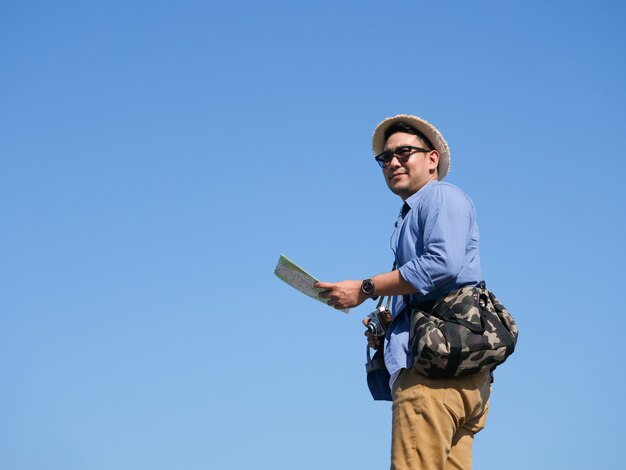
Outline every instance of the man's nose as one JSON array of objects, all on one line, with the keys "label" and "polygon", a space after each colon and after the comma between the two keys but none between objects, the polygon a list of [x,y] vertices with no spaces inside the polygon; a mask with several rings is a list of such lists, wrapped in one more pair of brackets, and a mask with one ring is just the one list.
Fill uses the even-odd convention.
[{"label": "man's nose", "polygon": [[391,157],[387,166],[389,168],[397,168],[402,165],[401,164],[399,160],[395,154],[394,153]]}]

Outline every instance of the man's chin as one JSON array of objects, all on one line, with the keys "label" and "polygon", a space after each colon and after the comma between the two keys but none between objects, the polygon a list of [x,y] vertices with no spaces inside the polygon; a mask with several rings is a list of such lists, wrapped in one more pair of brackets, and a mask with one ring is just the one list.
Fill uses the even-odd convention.
[{"label": "man's chin", "polygon": [[408,189],[401,185],[396,185],[389,183],[388,186],[391,192],[403,198],[407,190]]}]

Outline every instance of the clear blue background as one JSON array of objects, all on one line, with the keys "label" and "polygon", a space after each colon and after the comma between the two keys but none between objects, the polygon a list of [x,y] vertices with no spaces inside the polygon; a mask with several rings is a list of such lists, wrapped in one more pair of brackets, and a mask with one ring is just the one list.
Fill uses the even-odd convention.
[{"label": "clear blue background", "polygon": [[388,191],[369,150],[371,133],[381,119],[399,113],[419,114],[439,126],[452,148],[452,169],[448,181],[463,188],[477,203],[484,272],[487,282],[514,314],[521,331],[517,353],[496,374],[488,426],[475,441],[474,464],[476,469],[623,469],[624,312],[625,214],[626,5],[619,1],[286,2],[4,1],[0,5],[0,377],[0,468],[4,470],[269,469],[380,469],[389,466],[390,405],[372,401],[365,386],[362,318],[374,308],[371,302],[344,315],[298,293],[275,278],[272,271],[281,252],[323,280],[361,279],[388,270],[393,257],[387,242],[401,202]]}]

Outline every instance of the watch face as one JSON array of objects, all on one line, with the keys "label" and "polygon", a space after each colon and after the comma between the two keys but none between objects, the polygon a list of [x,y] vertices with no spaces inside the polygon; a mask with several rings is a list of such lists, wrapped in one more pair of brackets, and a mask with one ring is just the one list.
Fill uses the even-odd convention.
[{"label": "watch face", "polygon": [[369,279],[363,281],[362,286],[362,290],[366,295],[370,295],[374,293],[375,287],[373,282]]}]

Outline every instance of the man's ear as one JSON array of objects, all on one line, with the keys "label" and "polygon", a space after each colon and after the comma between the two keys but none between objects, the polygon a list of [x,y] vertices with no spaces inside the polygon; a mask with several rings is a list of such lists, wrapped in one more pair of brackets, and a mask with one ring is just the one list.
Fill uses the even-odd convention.
[{"label": "man's ear", "polygon": [[430,166],[430,169],[437,169],[439,163],[440,155],[438,151],[437,150],[433,150],[429,153],[428,157]]}]

